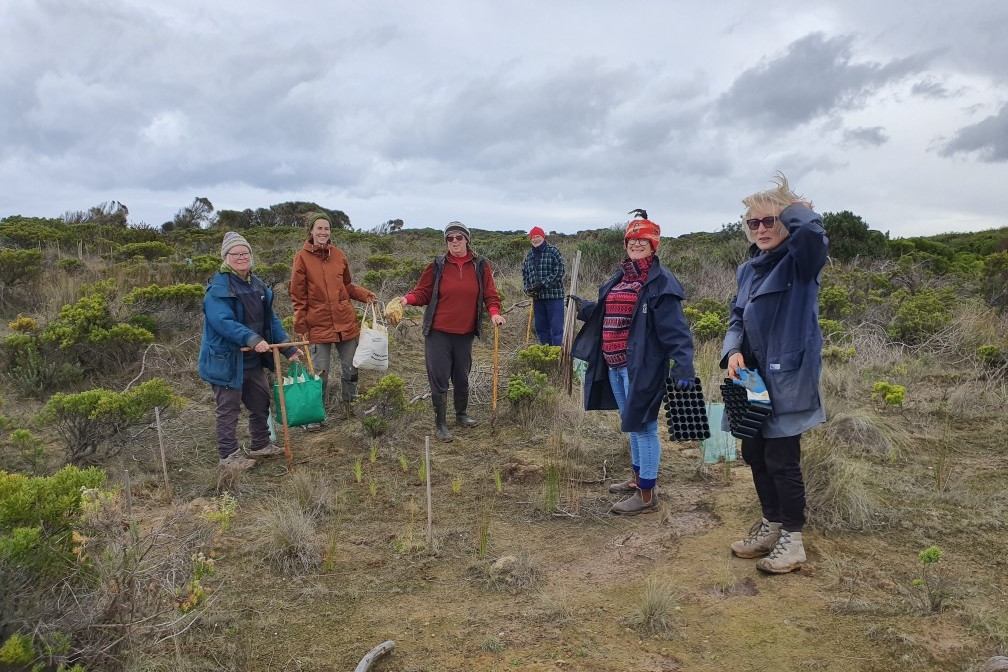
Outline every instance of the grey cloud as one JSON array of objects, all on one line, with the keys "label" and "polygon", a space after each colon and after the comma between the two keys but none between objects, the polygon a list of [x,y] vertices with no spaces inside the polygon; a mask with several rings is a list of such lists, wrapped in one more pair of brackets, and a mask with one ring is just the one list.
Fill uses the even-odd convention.
[{"label": "grey cloud", "polygon": [[958,154],[974,154],[984,162],[1001,162],[1008,161],[1008,105],[1004,105],[998,113],[972,125],[959,130],[955,137],[942,148],[939,153],[943,156],[950,156]]},{"label": "grey cloud", "polygon": [[944,84],[934,78],[929,76],[913,85],[911,93],[915,95],[933,99],[943,99],[951,97],[953,95]]},{"label": "grey cloud", "polygon": [[840,109],[854,109],[867,97],[884,85],[920,71],[926,64],[926,57],[918,56],[892,60],[886,63],[853,63],[853,36],[826,37],[823,33],[813,33],[792,43],[783,55],[750,68],[738,77],[717,103],[717,115],[724,120],[767,130],[788,129],[811,121]]},{"label": "grey cloud", "polygon": [[888,142],[889,136],[881,126],[874,127],[864,127],[848,129],[843,132],[843,142],[844,146],[867,147],[878,147]]}]

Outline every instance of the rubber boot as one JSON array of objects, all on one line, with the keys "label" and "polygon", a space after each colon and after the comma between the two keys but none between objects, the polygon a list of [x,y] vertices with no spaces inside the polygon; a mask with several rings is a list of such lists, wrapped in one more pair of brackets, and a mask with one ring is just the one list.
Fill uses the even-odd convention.
[{"label": "rubber boot", "polygon": [[454,395],[454,404],[456,415],[456,427],[471,428],[477,426],[478,422],[467,415],[467,410],[469,399],[468,391],[461,393],[456,392]]},{"label": "rubber boot", "polygon": [[454,438],[448,428],[446,423],[447,401],[447,394],[435,394],[432,393],[431,398],[435,413],[435,432],[436,438],[444,442],[451,442]]}]

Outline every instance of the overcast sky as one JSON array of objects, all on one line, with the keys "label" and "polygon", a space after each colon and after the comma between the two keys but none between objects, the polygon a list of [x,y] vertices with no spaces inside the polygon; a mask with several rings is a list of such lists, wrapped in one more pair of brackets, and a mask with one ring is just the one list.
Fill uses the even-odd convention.
[{"label": "overcast sky", "polygon": [[644,207],[667,235],[716,230],[741,215],[741,197],[766,187],[777,169],[822,212],[852,210],[873,227],[900,237],[1008,226],[1008,3],[1003,0],[837,0],[829,2],[522,0],[325,1],[211,0],[4,0],[0,35],[0,215],[53,216],[115,200],[128,205],[130,222],[160,225],[199,195],[220,209],[256,208],[298,199],[345,211],[358,230],[402,218],[408,227],[439,226],[456,219],[478,228],[575,232],[625,221],[631,208]]}]

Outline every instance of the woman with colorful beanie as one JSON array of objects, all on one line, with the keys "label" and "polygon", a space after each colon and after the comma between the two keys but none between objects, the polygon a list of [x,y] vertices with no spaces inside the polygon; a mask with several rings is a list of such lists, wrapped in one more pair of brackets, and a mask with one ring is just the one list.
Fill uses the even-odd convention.
[{"label": "woman with colorful beanie", "polygon": [[[306,216],[307,239],[295,256],[288,290],[293,306],[293,330],[309,341],[312,361],[323,382],[323,389],[327,391],[332,352],[334,348],[340,360],[341,376],[341,398],[348,416],[351,402],[357,397],[358,370],[352,365],[360,334],[360,325],[351,299],[369,304],[376,300],[373,292],[352,282],[349,263],[343,251],[331,242],[331,218],[324,212],[312,212]],[[319,429],[320,424],[308,424],[305,429],[311,431]]]},{"label": "woman with colorful beanie", "polygon": [[565,273],[564,260],[560,251],[546,240],[546,232],[540,227],[536,226],[530,230],[529,235],[532,247],[525,257],[522,268],[524,290],[533,300],[535,328],[539,342],[544,345],[560,346],[562,342],[564,325],[564,313],[563,300],[564,294],[563,281]]},{"label": "woman with colorful beanie", "polygon": [[658,504],[655,494],[661,451],[658,429],[658,416],[667,379],[670,374],[682,387],[691,384],[695,376],[693,361],[693,341],[683,310],[684,290],[673,274],[661,266],[657,253],[660,241],[660,229],[643,210],[634,210],[636,217],[627,224],[624,239],[625,258],[620,267],[599,289],[597,302],[575,298],[579,308],[578,318],[585,321],[573,344],[572,356],[587,361],[585,380],[585,410],[620,410],[621,430],[629,434],[632,474],[627,481],[609,486],[611,493],[630,493],[629,497],[613,505],[611,513],[623,515],[657,512]]},{"label": "woman with colorful beanie", "polygon": [[436,257],[423,271],[415,287],[404,296],[393,300],[404,305],[426,306],[423,323],[425,339],[425,359],[435,417],[436,438],[446,442],[454,440],[446,424],[448,388],[452,385],[456,427],[471,428],[478,423],[468,415],[469,391],[469,375],[472,364],[472,349],[474,338],[480,336],[480,319],[485,308],[495,326],[505,325],[505,318],[500,312],[500,300],[489,263],[486,258],[475,254],[470,244],[471,232],[462,222],[452,221],[446,227],[444,233],[448,253]]}]

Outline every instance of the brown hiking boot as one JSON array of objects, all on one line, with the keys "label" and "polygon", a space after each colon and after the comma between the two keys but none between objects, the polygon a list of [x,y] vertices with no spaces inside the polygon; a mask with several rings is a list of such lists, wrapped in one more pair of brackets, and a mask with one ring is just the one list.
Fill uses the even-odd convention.
[{"label": "brown hiking boot", "polygon": [[761,571],[780,574],[791,572],[800,568],[806,561],[806,556],[803,544],[801,532],[792,532],[781,529],[779,538],[770,555],[757,561],[756,566]]},{"label": "brown hiking boot", "polygon": [[285,454],[285,449],[273,443],[269,443],[260,448],[248,451],[248,455],[253,458],[265,458],[281,456]]},{"label": "brown hiking boot", "polygon": [[650,501],[644,503],[641,489],[637,489],[633,495],[613,505],[609,512],[618,515],[624,515],[631,516],[643,513],[652,513],[658,511],[658,504],[656,496],[652,489]]},{"label": "brown hiking boot", "polygon": [[632,478],[620,483],[613,483],[608,486],[608,492],[615,494],[625,494],[632,493],[638,489],[637,480]]},{"label": "brown hiking boot", "polygon": [[244,455],[241,450],[236,450],[226,457],[219,460],[219,466],[222,470],[236,475],[248,470],[256,466],[256,461]]},{"label": "brown hiking boot", "polygon": [[776,544],[780,534],[781,522],[769,522],[766,518],[762,518],[750,528],[748,535],[742,540],[736,541],[731,544],[731,550],[737,557],[749,559],[761,557],[770,553]]}]

